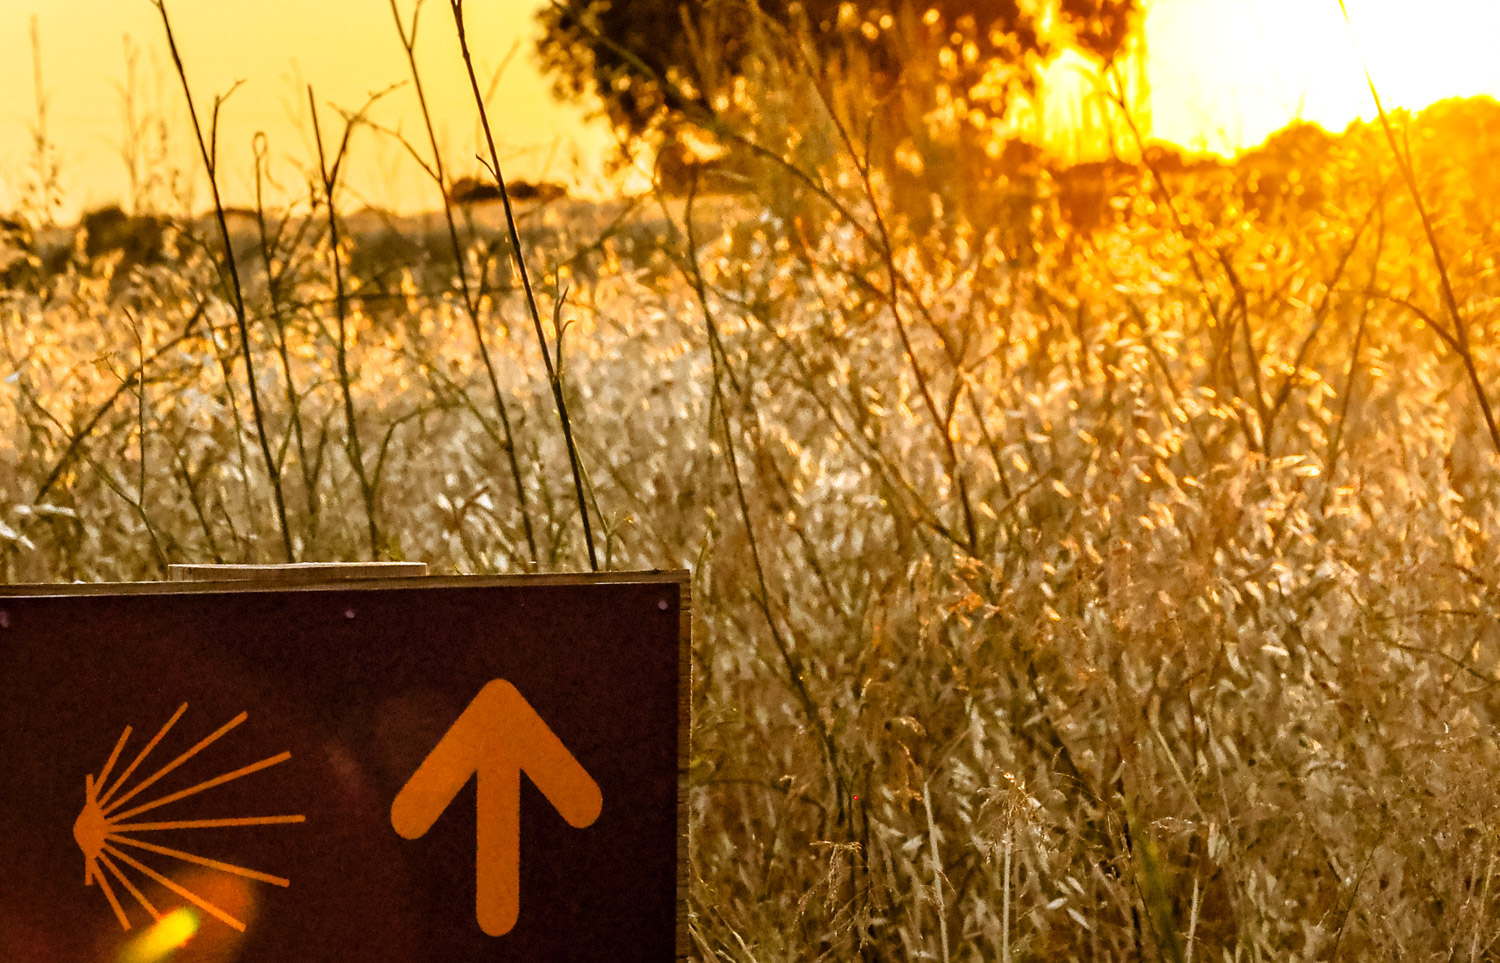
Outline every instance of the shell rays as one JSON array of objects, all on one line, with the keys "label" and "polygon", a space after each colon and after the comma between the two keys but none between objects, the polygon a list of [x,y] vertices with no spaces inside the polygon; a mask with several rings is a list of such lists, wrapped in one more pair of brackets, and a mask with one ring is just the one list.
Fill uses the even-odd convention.
[{"label": "shell rays", "polygon": [[243,712],[150,775],[126,789],[126,783],[188,709],[185,702],[112,783],[108,781],[133,731],[127,725],[98,776],[85,775],[85,803],[74,825],[74,837],[85,857],[85,885],[98,884],[125,932],[132,926],[110,877],[156,921],[163,915],[124,871],[128,868],[157,883],[242,933],[246,924],[137,859],[120,847],[166,857],[249,879],[285,887],[291,884],[287,879],[138,839],[130,835],[158,831],[304,823],[303,815],[279,815],[187,820],[140,821],[140,815],[289,760],[290,752],[284,752],[202,782],[180,791],[132,804],[147,789],[194,757],[248,718]]}]

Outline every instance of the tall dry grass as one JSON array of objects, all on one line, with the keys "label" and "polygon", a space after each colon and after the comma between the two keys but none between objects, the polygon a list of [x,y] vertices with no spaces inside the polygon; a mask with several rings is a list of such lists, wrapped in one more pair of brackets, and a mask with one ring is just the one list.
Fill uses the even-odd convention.
[{"label": "tall dry grass", "polygon": [[[1497,191],[1484,160],[1500,130],[1485,110],[1432,113],[1410,128],[1410,168],[1428,227],[1380,132],[1356,130],[1335,143],[1301,131],[1235,168],[1117,165],[1106,201],[1081,218],[1069,177],[1016,154],[989,203],[913,210],[897,144],[862,128],[845,64],[814,62],[770,33],[760,49],[771,110],[697,118],[747,155],[752,194],[523,210],[514,236],[452,210],[430,239],[348,231],[326,157],[306,201],[215,243],[179,221],[165,262],[70,259],[59,273],[33,271],[0,296],[0,559],[7,580],[155,578],[170,561],[274,560],[286,553],[264,463],[284,486],[285,535],[296,558],[414,557],[462,573],[582,567],[581,489],[605,568],[691,567],[694,577],[691,931],[697,956],[718,960],[1488,960],[1497,958],[1497,869],[1500,471],[1477,398],[1495,385]],[[242,243],[244,326],[225,284],[223,250]],[[534,315],[512,265],[518,242],[536,278]],[[933,162],[922,173],[938,186],[958,173]],[[246,359],[254,359],[259,415],[251,407]],[[575,458],[556,419],[569,411]],[[538,364],[536,325],[555,370]]]}]

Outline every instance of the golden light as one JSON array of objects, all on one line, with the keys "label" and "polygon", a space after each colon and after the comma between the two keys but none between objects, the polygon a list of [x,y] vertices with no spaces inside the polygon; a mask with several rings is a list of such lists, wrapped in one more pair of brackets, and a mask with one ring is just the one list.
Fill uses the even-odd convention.
[{"label": "golden light", "polygon": [[[137,120],[165,120],[170,164],[195,175],[198,161],[155,9],[144,0],[0,0],[0,110],[0,212],[12,211],[22,192],[32,154],[35,113],[31,24],[34,16],[39,31],[48,138],[55,143],[68,214],[123,198],[130,191],[121,152],[126,137],[124,99],[128,88],[136,99]],[[301,183],[299,168],[313,153],[305,87],[311,83],[319,103],[357,109],[370,93],[406,79],[406,68],[390,10],[385,0],[267,0],[251,4],[228,4],[210,0],[169,0],[168,4],[200,110],[243,80],[221,113],[220,146],[230,202],[246,205],[253,197],[251,140],[258,130],[266,134],[276,176],[291,186]],[[500,76],[491,106],[495,123],[503,128],[502,159],[515,177],[537,180],[580,180],[586,188],[598,179],[599,161],[612,139],[606,129],[585,123],[583,108],[556,104],[530,50],[536,13],[547,0],[484,0],[465,7],[482,82]],[[446,3],[425,3],[417,54],[434,109],[440,138],[458,175],[476,168],[477,122]],[[349,181],[353,200],[400,210],[426,210],[438,204],[430,183],[394,138],[364,132],[350,155]],[[382,125],[411,132],[422,126],[410,84],[385,99],[375,117]],[[133,82],[127,82],[126,38],[138,57]],[[416,0],[398,0],[408,18]],[[203,204],[207,192],[200,184],[193,200]]]},{"label": "golden light", "polygon": [[164,963],[189,943],[198,932],[200,921],[195,912],[187,907],[181,907],[166,914],[138,937],[126,945],[120,957],[120,963]]},{"label": "golden light", "polygon": [[1146,30],[1153,134],[1163,140],[1223,152],[1254,145],[1293,119],[1307,120],[1338,132],[1356,118],[1373,119],[1375,112],[1363,69],[1368,66],[1387,108],[1419,110],[1441,99],[1486,94],[1500,97],[1500,60],[1492,51],[1500,30],[1500,5],[1488,0],[1346,0],[1353,34],[1336,0],[1155,0],[1149,3]]},{"label": "golden light", "polygon": [[[1305,119],[1335,130],[1374,113],[1360,60],[1368,64],[1388,107],[1419,109],[1446,97],[1500,93],[1500,60],[1491,49],[1500,33],[1500,3],[1488,0],[1347,0],[1358,47],[1335,0],[1146,0],[1142,117],[1149,136],[1186,147],[1227,153],[1257,144],[1293,119]],[[296,183],[291,162],[305,159],[309,148],[303,84],[314,83],[320,99],[356,107],[367,93],[405,77],[386,4],[360,0],[329,0],[313,5],[280,0],[245,6],[201,0],[172,0],[195,89],[205,104],[242,78],[246,83],[225,108],[221,135],[231,201],[244,204],[250,195],[250,138],[263,129],[288,181]],[[49,136],[56,142],[66,203],[72,211],[118,199],[128,191],[119,155],[123,128],[120,88],[127,74],[122,38],[128,33],[139,52],[138,109],[158,113],[172,123],[172,158],[192,172],[178,93],[163,72],[160,29],[150,4],[109,0],[0,0],[0,86],[16,95],[0,102],[0,212],[16,204],[31,150],[34,114],[29,23],[38,16],[49,109]],[[471,5],[485,73],[507,63],[495,99],[515,176],[564,179],[581,176],[604,189],[599,172],[613,137],[580,108],[556,106],[529,50],[536,12],[546,0],[493,0]],[[421,53],[448,152],[455,158],[471,158],[475,135],[472,107],[441,5],[429,5]],[[428,209],[435,203],[430,186],[391,139],[370,135],[358,142],[349,171],[351,192],[363,201],[402,210]],[[1103,123],[1091,81],[1066,60],[1050,73],[1054,83],[1035,126],[1043,139],[1066,155],[1087,144]],[[410,92],[402,90],[384,102],[378,117],[386,126],[416,129]]]}]

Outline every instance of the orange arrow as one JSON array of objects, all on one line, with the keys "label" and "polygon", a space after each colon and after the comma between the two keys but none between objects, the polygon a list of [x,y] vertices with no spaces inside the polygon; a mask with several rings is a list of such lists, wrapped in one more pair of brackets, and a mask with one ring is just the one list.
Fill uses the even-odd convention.
[{"label": "orange arrow", "polygon": [[516,925],[519,911],[519,831],[520,775],[523,770],[570,825],[581,828],[591,825],[600,815],[603,797],[597,784],[512,684],[499,678],[486,684],[398,793],[391,808],[391,824],[402,837],[415,840],[426,833],[472,775],[477,774],[477,864],[476,915],[482,930],[492,936],[504,935]]}]

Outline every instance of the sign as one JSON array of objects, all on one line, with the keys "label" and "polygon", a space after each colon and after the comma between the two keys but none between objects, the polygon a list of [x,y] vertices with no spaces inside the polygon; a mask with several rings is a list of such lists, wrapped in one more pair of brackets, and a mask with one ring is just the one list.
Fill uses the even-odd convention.
[{"label": "sign", "polygon": [[685,957],[685,815],[681,783],[686,751],[687,580],[684,573],[566,577],[434,578],[282,585],[239,582],[0,587],[0,959],[40,963],[204,961],[659,961]]}]

